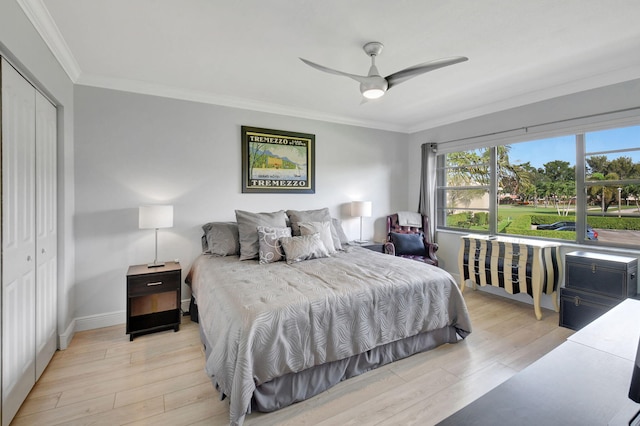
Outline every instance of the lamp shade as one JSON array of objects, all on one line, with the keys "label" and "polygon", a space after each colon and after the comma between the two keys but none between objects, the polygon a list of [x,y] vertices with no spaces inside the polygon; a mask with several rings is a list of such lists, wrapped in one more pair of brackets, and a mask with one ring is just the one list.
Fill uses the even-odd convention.
[{"label": "lamp shade", "polygon": [[139,207],[139,229],[148,229],[169,228],[173,226],[173,205],[148,205]]},{"label": "lamp shade", "polygon": [[358,217],[372,217],[372,201],[351,201],[351,216]]}]

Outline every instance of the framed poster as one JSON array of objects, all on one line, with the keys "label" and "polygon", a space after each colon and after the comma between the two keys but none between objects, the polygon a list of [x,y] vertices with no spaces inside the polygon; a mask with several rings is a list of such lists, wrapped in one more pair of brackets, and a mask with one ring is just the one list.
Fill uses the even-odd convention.
[{"label": "framed poster", "polygon": [[315,135],[285,131],[242,126],[242,193],[304,193],[311,194],[315,193]]}]

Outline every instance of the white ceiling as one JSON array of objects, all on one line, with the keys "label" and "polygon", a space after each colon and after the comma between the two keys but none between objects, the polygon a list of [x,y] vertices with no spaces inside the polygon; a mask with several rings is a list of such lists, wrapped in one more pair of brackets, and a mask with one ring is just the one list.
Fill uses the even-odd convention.
[{"label": "white ceiling", "polygon": [[[17,0],[75,83],[110,88],[411,133],[444,124],[579,91],[640,78],[640,1],[636,0],[284,0],[108,0]],[[448,56],[467,56],[469,61],[427,73],[394,87],[379,100],[362,104],[357,81],[321,72],[301,63],[299,57],[353,74],[367,74],[370,59],[362,51],[363,43],[380,40],[386,46],[376,62],[383,76],[413,65]]]}]

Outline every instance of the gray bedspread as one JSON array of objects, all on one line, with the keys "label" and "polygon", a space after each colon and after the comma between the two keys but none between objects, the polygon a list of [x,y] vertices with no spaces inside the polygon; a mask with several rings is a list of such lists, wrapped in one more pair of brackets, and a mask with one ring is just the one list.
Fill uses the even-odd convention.
[{"label": "gray bedspread", "polygon": [[381,345],[421,333],[453,325],[462,338],[471,333],[471,325],[464,300],[453,278],[444,270],[419,262],[374,252],[360,247],[349,247],[346,252],[340,252],[329,258],[309,260],[289,265],[284,262],[261,264],[256,261],[239,261],[237,256],[219,257],[201,255],[194,263],[188,277],[199,309],[200,325],[212,347],[206,361],[206,370],[222,393],[230,398],[230,424],[241,424],[249,411],[251,398],[256,386],[288,373],[301,371],[320,364],[349,357]]}]

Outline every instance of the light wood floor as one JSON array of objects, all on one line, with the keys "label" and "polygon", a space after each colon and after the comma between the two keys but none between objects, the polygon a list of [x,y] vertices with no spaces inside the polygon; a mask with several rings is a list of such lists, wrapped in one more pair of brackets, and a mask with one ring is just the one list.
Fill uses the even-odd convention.
[{"label": "light wood floor", "polygon": [[[573,331],[558,327],[558,313],[543,309],[543,320],[536,321],[532,306],[478,291],[466,291],[465,296],[473,323],[473,332],[466,340],[456,344],[448,344],[426,353],[416,355],[348,380],[311,399],[270,414],[255,413],[246,417],[245,425],[384,425],[435,424],[509,378],[563,342]],[[18,425],[221,425],[228,424],[228,402],[221,401],[204,371],[204,357],[196,324],[185,318],[179,332],[167,331],[139,337],[130,343],[123,325],[77,333],[66,351],[59,350],[11,424]]]}]

